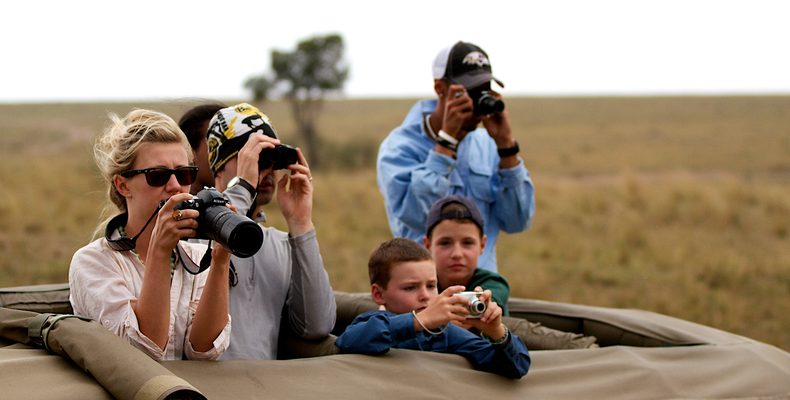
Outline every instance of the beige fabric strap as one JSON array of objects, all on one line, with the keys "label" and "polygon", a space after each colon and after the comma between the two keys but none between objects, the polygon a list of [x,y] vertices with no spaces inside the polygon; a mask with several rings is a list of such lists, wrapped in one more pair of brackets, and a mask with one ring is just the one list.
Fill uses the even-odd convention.
[{"label": "beige fabric strap", "polygon": [[188,390],[199,393],[197,389],[184,380],[174,375],[160,375],[152,378],[143,384],[134,397],[134,400],[157,400],[164,399],[169,395],[179,390]]}]

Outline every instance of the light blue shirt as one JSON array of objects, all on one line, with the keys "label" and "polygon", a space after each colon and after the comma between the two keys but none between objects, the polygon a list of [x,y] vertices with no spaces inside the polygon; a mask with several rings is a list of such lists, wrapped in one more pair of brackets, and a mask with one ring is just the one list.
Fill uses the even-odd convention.
[{"label": "light blue shirt", "polygon": [[401,125],[393,130],[380,146],[377,161],[377,183],[385,201],[385,206],[392,234],[396,237],[405,237],[421,243],[426,232],[425,222],[428,210],[435,201],[447,195],[454,194],[464,195],[474,200],[485,221],[486,246],[477,266],[481,268],[496,271],[496,242],[500,230],[510,233],[516,233],[524,230],[530,225],[534,212],[535,205],[533,184],[521,158],[517,167],[499,169],[500,158],[494,141],[482,127],[471,132],[459,143],[456,159],[434,152],[435,143],[422,128],[425,116],[433,112],[437,104],[436,100],[424,100],[414,105]]}]

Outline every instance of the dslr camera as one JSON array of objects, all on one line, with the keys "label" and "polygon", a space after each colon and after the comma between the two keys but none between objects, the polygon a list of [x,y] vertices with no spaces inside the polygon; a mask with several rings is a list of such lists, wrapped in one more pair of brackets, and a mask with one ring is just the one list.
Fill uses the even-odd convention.
[{"label": "dslr camera", "polygon": [[468,303],[467,307],[469,312],[467,318],[480,318],[485,311],[487,307],[486,303],[481,300],[482,292],[466,291],[455,294],[455,296],[459,296],[467,299]]},{"label": "dslr camera", "polygon": [[298,163],[298,154],[296,149],[290,145],[280,144],[271,149],[268,148],[261,151],[258,158],[259,166],[259,170],[267,169],[271,166],[275,170],[287,169],[287,166]]},{"label": "dslr camera", "polygon": [[213,240],[220,243],[238,257],[245,258],[252,256],[260,249],[263,239],[263,233],[261,227],[249,218],[237,214],[227,207],[228,201],[220,192],[213,188],[206,187],[196,194],[192,199],[184,201],[176,205],[174,209],[179,210],[193,209],[199,211],[197,234],[195,238]]}]

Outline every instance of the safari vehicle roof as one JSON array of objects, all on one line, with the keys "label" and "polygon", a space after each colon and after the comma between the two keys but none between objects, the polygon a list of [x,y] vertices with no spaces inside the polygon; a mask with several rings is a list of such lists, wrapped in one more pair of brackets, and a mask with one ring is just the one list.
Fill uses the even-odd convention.
[{"label": "safari vehicle roof", "polygon": [[[63,285],[0,289],[0,308],[0,319],[0,386],[3,398],[53,399],[132,398],[136,399],[179,398],[303,398],[307,399],[360,398],[456,398],[659,399],[692,398],[719,399],[790,398],[790,354],[775,347],[703,325],[645,311],[604,308],[513,298],[509,304],[512,316],[528,318],[554,328],[598,336],[600,349],[531,351],[533,362],[529,374],[520,380],[511,380],[471,369],[469,363],[460,356],[395,349],[383,356],[339,355],[286,360],[202,362],[188,361],[155,362],[95,323],[73,318],[60,319],[50,330],[47,341],[51,354],[32,343],[27,334],[31,320],[41,312],[67,312],[68,287]],[[366,295],[337,293],[337,298],[354,297],[364,306]]]}]

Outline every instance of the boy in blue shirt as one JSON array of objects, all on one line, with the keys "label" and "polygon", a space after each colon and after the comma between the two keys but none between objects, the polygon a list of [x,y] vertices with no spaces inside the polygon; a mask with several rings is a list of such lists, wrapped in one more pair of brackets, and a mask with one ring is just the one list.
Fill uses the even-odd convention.
[{"label": "boy in blue shirt", "polygon": [[[369,266],[372,299],[380,306],[380,310],[367,312],[358,316],[336,340],[336,345],[342,353],[384,354],[391,348],[397,348],[458,354],[469,360],[476,369],[516,379],[525,375],[530,367],[531,359],[526,347],[519,337],[512,335],[501,321],[502,310],[491,298],[491,291],[482,291],[481,300],[486,303],[486,309],[479,318],[469,318],[468,299],[454,295],[465,290],[463,286],[452,286],[438,294],[436,268],[427,249],[408,239],[398,238],[383,243],[370,255]],[[478,336],[466,329],[475,328],[482,333]]]}]

